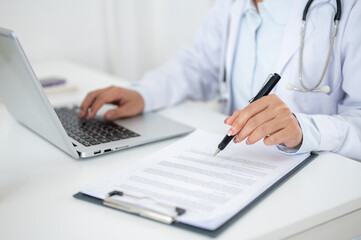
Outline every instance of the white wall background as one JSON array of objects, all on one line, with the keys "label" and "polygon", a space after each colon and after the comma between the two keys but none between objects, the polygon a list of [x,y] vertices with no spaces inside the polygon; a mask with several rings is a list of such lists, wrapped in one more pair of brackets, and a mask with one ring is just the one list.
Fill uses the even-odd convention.
[{"label": "white wall background", "polygon": [[94,68],[112,73],[124,78],[135,80],[139,79],[144,72],[159,65],[174,55],[182,45],[189,45],[193,43],[194,35],[212,4],[214,0],[0,0],[0,27],[13,29],[19,38],[31,62],[38,62],[59,59],[67,59],[81,63]]}]

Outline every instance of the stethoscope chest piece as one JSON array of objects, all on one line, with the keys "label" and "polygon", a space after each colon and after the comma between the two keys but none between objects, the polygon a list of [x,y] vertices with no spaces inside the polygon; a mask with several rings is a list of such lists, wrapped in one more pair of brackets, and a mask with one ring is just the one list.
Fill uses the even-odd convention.
[{"label": "stethoscope chest piece", "polygon": [[292,90],[302,92],[313,92],[315,93],[320,92],[328,94],[331,90],[330,86],[326,85],[325,85],[318,89],[303,89],[295,87],[292,83],[288,83],[286,86],[286,87],[288,90]]}]

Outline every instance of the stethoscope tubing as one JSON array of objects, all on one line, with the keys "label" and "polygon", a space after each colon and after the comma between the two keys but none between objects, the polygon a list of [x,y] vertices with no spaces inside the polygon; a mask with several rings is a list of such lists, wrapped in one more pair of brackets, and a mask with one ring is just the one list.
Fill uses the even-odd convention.
[{"label": "stethoscope tubing", "polygon": [[[302,87],[303,88],[298,88],[294,86],[290,83],[286,86],[287,89],[301,92],[312,92],[316,93],[318,92],[329,93],[331,89],[327,84],[319,89],[317,89],[321,84],[327,70],[328,65],[330,60],[335,39],[337,35],[339,22],[341,17],[342,8],[340,0],[336,0],[337,10],[334,19],[334,24],[332,36],[330,43],[330,45],[327,56],[321,75],[320,79],[318,81],[313,87],[309,88],[304,83],[302,75],[302,64],[304,44],[304,39],[306,28],[307,20],[307,16],[308,12],[313,0],[309,0],[306,4],[303,13],[302,18],[301,35],[299,57],[299,63],[298,67],[299,81]],[[227,90],[227,83],[226,63],[224,63],[224,68],[222,80],[222,84],[220,94],[221,96],[220,101],[227,101],[228,97]],[[227,53],[229,36],[230,20],[228,16],[227,23],[226,37],[225,41],[224,56],[223,58],[225,62]]]},{"label": "stethoscope tubing", "polygon": [[300,45],[299,58],[298,72],[299,76],[299,81],[303,89],[299,89],[295,87],[291,86],[288,87],[288,89],[297,91],[306,92],[322,92],[327,93],[331,90],[330,89],[327,85],[322,88],[327,89],[329,90],[327,91],[322,91],[322,89],[317,89],[321,83],[325,75],[331,56],[334,43],[338,30],[338,26],[341,15],[341,4],[340,0],[336,0],[337,8],[337,10],[334,19],[334,24],[332,36],[330,43],[330,45],[325,63],[322,71],[321,76],[318,81],[313,87],[309,88],[306,86],[303,80],[302,73],[302,61],[303,57],[304,39],[307,20],[306,18],[307,16],[308,11],[313,1],[314,0],[309,0],[306,5],[303,14],[302,18],[301,35]]}]

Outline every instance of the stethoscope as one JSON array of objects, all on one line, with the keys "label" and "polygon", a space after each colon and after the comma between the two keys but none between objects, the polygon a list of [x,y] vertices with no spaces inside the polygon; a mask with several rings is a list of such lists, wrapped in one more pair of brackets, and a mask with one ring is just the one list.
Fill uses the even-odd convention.
[{"label": "stethoscope", "polygon": [[325,85],[318,89],[317,89],[321,83],[323,79],[326,72],[327,68],[331,55],[335,38],[337,34],[338,28],[338,24],[340,19],[341,13],[341,0],[336,0],[337,10],[334,19],[334,26],[332,36],[328,53],[323,69],[321,76],[317,83],[313,87],[309,88],[305,86],[302,75],[302,63],[304,43],[305,30],[306,26],[306,18],[309,8],[313,1],[314,0],[309,0],[307,3],[303,12],[301,31],[301,38],[299,54],[299,62],[298,69],[299,81],[303,89],[295,87],[293,84],[289,83],[288,82],[287,89],[292,90],[303,92],[318,92],[329,93],[331,89],[328,85]]},{"label": "stethoscope", "polygon": [[[326,72],[331,56],[332,51],[335,38],[337,34],[339,21],[341,16],[341,0],[336,0],[337,10],[334,19],[334,24],[332,36],[328,53],[323,69],[321,76],[318,81],[313,87],[309,88],[305,85],[303,80],[302,73],[302,62],[303,56],[304,40],[306,25],[306,17],[309,9],[313,1],[314,0],[309,0],[306,5],[303,12],[301,30],[301,37],[299,53],[299,60],[298,69],[299,81],[302,87],[303,88],[297,88],[291,83],[286,84],[287,89],[302,92],[311,92],[315,93],[320,92],[328,94],[331,90],[330,86],[325,85],[320,88],[318,88],[322,81]],[[229,95],[227,90],[226,79],[226,74],[224,70],[223,79],[221,86],[220,95],[219,101],[225,103],[228,101]],[[227,37],[226,42],[225,55],[227,52],[227,47],[229,27],[229,22],[228,24]]]}]

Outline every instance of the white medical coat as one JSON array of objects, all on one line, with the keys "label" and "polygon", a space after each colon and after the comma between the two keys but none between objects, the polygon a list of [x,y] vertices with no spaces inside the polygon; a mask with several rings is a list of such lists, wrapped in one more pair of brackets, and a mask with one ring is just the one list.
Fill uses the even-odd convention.
[{"label": "white medical coat", "polygon": [[[320,86],[328,85],[331,89],[330,94],[306,92],[289,91],[286,87],[289,82],[299,88],[298,71],[301,22],[303,10],[307,0],[297,0],[294,4],[285,31],[282,45],[274,71],[278,73],[283,77],[272,92],[277,95],[284,101],[298,118],[303,117],[307,118],[314,123],[320,133],[321,139],[320,144],[316,151],[331,151],[361,161],[361,1],[355,0],[342,0],[342,14],[330,61],[324,78]],[[146,89],[146,108],[151,111],[176,104],[186,99],[207,100],[215,98],[225,87],[229,88],[231,79],[228,73],[226,84],[222,84],[225,72],[232,73],[233,55],[235,51],[239,21],[243,8],[243,0],[218,0],[197,35],[194,46],[182,50],[176,57],[159,68],[147,73],[139,84],[140,88]],[[307,16],[307,23],[303,56],[303,74],[305,85],[312,88],[320,77],[326,59],[332,33],[333,21],[336,10],[336,0],[315,0],[312,5]],[[224,113],[231,114],[232,98],[228,90],[225,95],[228,99],[222,108]]]}]

